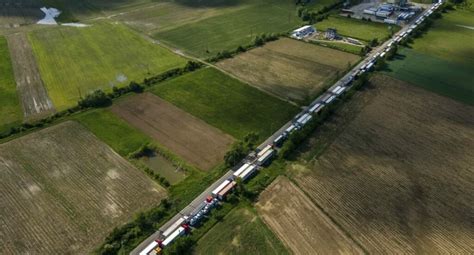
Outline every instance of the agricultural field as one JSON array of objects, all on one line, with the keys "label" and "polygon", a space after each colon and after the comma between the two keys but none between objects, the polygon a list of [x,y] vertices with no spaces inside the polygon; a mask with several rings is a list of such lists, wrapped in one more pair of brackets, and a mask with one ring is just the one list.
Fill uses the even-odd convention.
[{"label": "agricultural field", "polygon": [[236,76],[254,86],[286,100],[291,100],[299,102],[303,101],[314,96],[333,80],[358,61],[360,57],[356,55],[345,53],[332,49],[294,40],[292,39],[284,38],[282,39],[268,43],[263,47],[256,48],[239,55],[233,58],[220,61],[217,66]]},{"label": "agricultural field", "polygon": [[35,23],[44,16],[40,9],[43,6],[39,0],[2,0],[0,3],[0,32],[9,29],[27,25]]},{"label": "agricultural field", "polygon": [[296,6],[293,1],[279,0],[258,0],[256,1],[241,1],[245,3],[251,3],[247,7],[212,17],[192,23],[182,25],[173,29],[155,33],[153,37],[167,44],[180,49],[187,53],[195,56],[204,58],[214,56],[219,52],[225,50],[233,50],[242,45],[246,45],[252,42],[256,36],[265,33],[277,33],[286,32],[302,24],[301,19],[296,16]]},{"label": "agricultural field", "polygon": [[345,233],[339,229],[323,211],[313,204],[311,200],[295,185],[291,181],[285,177],[279,177],[259,196],[259,201],[256,206],[259,213],[267,224],[294,254],[363,254],[363,252],[354,241],[347,237]]},{"label": "agricultural field", "polygon": [[117,103],[112,106],[111,111],[115,114],[146,134],[154,138],[159,144],[164,146],[172,152],[192,164],[203,170],[208,170],[222,162],[225,154],[230,147],[234,139],[228,135],[186,112],[150,93],[145,93],[138,95],[126,98]]},{"label": "agricultural field", "polygon": [[349,37],[362,40],[367,42],[377,38],[379,42],[383,41],[389,36],[391,36],[391,32],[390,27],[394,33],[398,31],[399,27],[395,26],[391,26],[385,24],[360,20],[338,16],[329,16],[328,18],[320,22],[317,22],[315,25],[318,31],[325,31],[329,28],[335,28],[338,34]]},{"label": "agricultural field", "polygon": [[156,206],[166,195],[166,191],[100,141],[84,127],[75,122],[69,121],[0,145],[0,186],[1,192],[0,201],[1,205],[0,254],[87,254],[92,252],[114,228],[131,220],[133,215],[140,211]]},{"label": "agricultural field", "polygon": [[289,120],[299,111],[297,107],[273,97],[269,95],[228,76],[217,70],[212,68],[205,68],[159,84],[153,87],[152,92],[182,109],[229,134],[238,139],[242,139],[246,135],[252,132],[258,133],[261,139],[267,137]]},{"label": "agricultural field", "polygon": [[267,254],[271,255],[278,254],[288,254],[286,249],[276,236],[268,228],[257,215],[252,208],[239,207],[232,210],[222,221],[217,224],[198,241],[195,251],[196,254]]},{"label": "agricultural field", "polygon": [[474,67],[474,22],[472,19],[473,11],[462,9],[443,14],[442,18],[435,21],[432,28],[420,38],[415,39],[411,48],[405,48],[399,51],[400,58],[390,63],[390,69],[387,74],[434,92],[458,100],[467,104],[474,105],[474,88],[472,75],[472,71]]},{"label": "agricultural field", "polygon": [[[328,125],[340,127],[338,133],[330,143],[325,140],[326,133],[333,134],[332,128],[319,133],[304,147],[299,160],[293,163],[289,170],[299,187],[354,240],[360,244],[368,253],[377,254],[395,252],[399,253],[428,254],[440,253],[463,254],[470,253],[474,230],[472,223],[472,213],[474,209],[473,191],[474,139],[474,108],[424,90],[381,74],[371,80],[372,85],[351,100],[357,103],[346,107],[359,110],[335,118]],[[322,153],[318,147],[322,143],[328,144]]]},{"label": "agricultural field", "polygon": [[0,133],[9,127],[22,122],[23,116],[21,106],[18,97],[16,89],[16,83],[14,78],[13,69],[10,56],[9,50],[6,39],[0,36],[0,56],[2,56],[0,59],[0,100],[1,104],[0,111]]},{"label": "agricultural field", "polygon": [[146,77],[164,72],[170,69],[183,66],[186,60],[163,48],[148,41],[123,25],[100,22],[86,28],[64,27],[56,27],[32,32],[29,36],[39,67],[42,79],[57,110],[63,110],[76,105],[80,98],[97,89],[101,89],[105,91],[111,91],[113,86],[121,86],[128,85],[130,81],[141,81]]},{"label": "agricultural field", "polygon": [[[45,117],[54,113],[55,109],[51,100],[44,86],[42,78],[40,76],[38,67],[30,44],[25,33],[15,33],[17,34],[8,35],[7,39],[12,61],[13,69],[18,91],[22,105],[24,117],[26,121],[36,120]],[[57,69],[56,65],[51,67]]]}]

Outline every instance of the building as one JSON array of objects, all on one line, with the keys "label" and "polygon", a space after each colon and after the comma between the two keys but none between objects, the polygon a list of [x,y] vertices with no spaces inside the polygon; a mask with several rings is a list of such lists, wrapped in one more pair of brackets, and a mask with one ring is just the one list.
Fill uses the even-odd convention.
[{"label": "building", "polygon": [[338,33],[337,35],[337,30],[333,28],[328,28],[325,33],[325,37],[326,39],[333,40],[339,38]]},{"label": "building", "polygon": [[292,37],[298,39],[302,39],[306,37],[311,35],[316,32],[316,29],[313,27],[309,25],[307,25],[292,31],[291,36]]}]

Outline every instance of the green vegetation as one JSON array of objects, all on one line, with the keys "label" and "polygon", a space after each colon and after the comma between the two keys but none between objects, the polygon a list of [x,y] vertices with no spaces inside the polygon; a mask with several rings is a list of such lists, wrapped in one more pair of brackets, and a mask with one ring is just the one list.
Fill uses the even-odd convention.
[{"label": "green vegetation", "polygon": [[354,19],[337,16],[330,16],[330,17],[322,21],[315,24],[316,28],[320,31],[324,31],[330,28],[335,28],[340,35],[346,36],[366,41],[367,43],[373,39],[377,39],[379,41],[384,41],[387,37],[391,36],[390,27],[393,32],[397,32],[400,28],[397,26],[389,26],[385,24]]},{"label": "green vegetation", "polygon": [[197,22],[184,25],[171,30],[159,32],[154,35],[155,38],[182,49],[191,54],[201,57],[211,57],[222,51],[235,49],[241,45],[246,45],[252,42],[255,37],[263,33],[276,33],[285,32],[303,23],[296,15],[296,6],[293,1],[281,0],[258,0],[239,10],[205,19]]},{"label": "green vegetation", "polygon": [[9,51],[6,39],[0,36],[0,105],[0,131],[6,130],[12,126],[17,125],[21,122],[23,116],[20,104],[16,90],[16,84],[13,73]]},{"label": "green vegetation", "polygon": [[59,27],[32,32],[29,36],[38,63],[42,78],[48,91],[50,97],[58,110],[63,110],[74,105],[83,97],[97,89],[101,89],[106,92],[111,91],[113,86],[121,87],[127,85],[131,80],[141,81],[143,78],[185,65],[186,61],[178,56],[159,46],[147,41],[139,35],[122,25],[105,23],[95,23],[89,28]]},{"label": "green vegetation", "polygon": [[222,221],[217,224],[198,241],[195,250],[197,254],[289,254],[281,242],[257,215],[253,208],[246,206],[239,206],[231,211]]},{"label": "green vegetation", "polygon": [[246,85],[235,79],[229,77],[213,68],[205,68],[161,83],[154,87],[150,90],[157,95],[214,126],[232,135],[238,139],[242,139],[247,133],[258,133],[260,137],[266,137],[272,133],[284,123],[292,118],[298,110],[298,108],[266,94],[252,87]]},{"label": "green vegetation", "polygon": [[96,109],[74,116],[73,118],[85,126],[100,139],[106,143],[122,156],[127,156],[131,153],[137,151],[142,146],[153,141],[149,137],[132,127],[125,121],[119,118],[112,113],[105,109]]},{"label": "green vegetation", "polygon": [[364,47],[351,44],[343,43],[328,41],[320,42],[322,41],[316,41],[318,42],[313,41],[312,43],[323,46],[339,50],[350,53],[359,55],[363,53]]}]

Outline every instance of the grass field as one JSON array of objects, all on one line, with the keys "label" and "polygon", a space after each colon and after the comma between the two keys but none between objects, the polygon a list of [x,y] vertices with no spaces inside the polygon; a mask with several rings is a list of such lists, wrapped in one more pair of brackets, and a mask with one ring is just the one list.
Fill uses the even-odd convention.
[{"label": "grass field", "polygon": [[[322,21],[315,24],[318,31],[324,31],[330,28],[336,28],[339,35],[341,35],[366,41],[369,41],[376,38],[379,42],[384,40],[387,37],[391,35],[388,25],[380,23],[364,21],[355,19],[342,17],[338,16],[329,16],[328,18]],[[396,26],[392,26],[393,32],[399,31],[399,27]]]},{"label": "grass field", "polygon": [[316,206],[311,201],[300,189],[285,177],[279,177],[260,195],[259,200],[256,206],[259,213],[267,224],[294,254],[363,254],[362,250],[350,239]]},{"label": "grass field", "polygon": [[1,104],[0,109],[0,132],[5,130],[14,125],[22,122],[23,116],[21,106],[18,98],[11,60],[9,50],[6,39],[0,35],[0,56],[2,56],[0,59],[0,100]]},{"label": "grass field", "polygon": [[120,86],[127,85],[131,80],[139,81],[148,76],[157,74],[173,68],[185,65],[185,60],[163,48],[148,41],[123,25],[107,23],[94,23],[91,27],[83,28],[59,27],[37,31],[30,34],[30,40],[37,59],[42,78],[56,109],[63,110],[76,104],[81,97],[99,88],[109,92],[113,86]]},{"label": "grass field", "polygon": [[238,139],[242,139],[247,134],[251,132],[256,132],[260,134],[260,138],[266,137],[282,126],[282,124],[291,119],[294,114],[298,111],[298,108],[271,96],[229,77],[213,68],[206,68],[195,72],[164,82],[154,87],[152,92],[197,117],[231,135]]},{"label": "grass field", "polygon": [[[327,124],[331,127],[317,133],[303,149],[300,159],[288,169],[303,191],[353,239],[360,243],[367,252],[373,254],[394,253],[427,254],[441,253],[462,254],[469,253],[473,239],[474,228],[472,224],[473,201],[474,127],[474,108],[385,76],[376,76],[368,88],[351,100],[348,105]],[[336,134],[330,142],[324,136]],[[326,149],[320,150],[320,144],[327,144]]]},{"label": "grass field", "polygon": [[166,195],[166,191],[101,142],[85,128],[74,122],[66,122],[0,145],[0,176],[1,202],[0,215],[2,220],[0,254],[90,254],[114,228],[131,220],[135,213],[157,205]]},{"label": "grass field", "polygon": [[351,44],[338,42],[330,41],[318,41],[314,43],[316,43],[323,46],[339,50],[349,53],[356,54],[356,55],[360,54],[363,48],[364,47]]},{"label": "grass field", "polygon": [[253,210],[253,208],[241,207],[237,207],[230,212],[221,222],[216,225],[199,240],[195,252],[197,254],[267,254],[271,255],[276,254],[288,254],[285,248],[279,240],[266,226]]},{"label": "grass field", "polygon": [[223,161],[224,156],[233,142],[233,138],[214,127],[188,113],[150,93],[145,93],[138,95],[126,98],[117,103],[112,106],[111,111],[118,116],[125,120],[131,125],[142,131],[155,139],[160,145],[164,146],[175,154],[192,164],[203,170],[209,170],[218,164]]},{"label": "grass field", "polygon": [[181,49],[190,54],[200,57],[208,57],[216,55],[219,51],[226,50],[233,50],[239,46],[248,44],[258,35],[265,33],[276,33],[285,32],[303,23],[296,15],[296,7],[294,2],[283,0],[259,0],[257,1],[252,1],[248,7],[235,11],[212,17],[165,31],[156,33],[154,37],[168,44]]},{"label": "grass field", "polygon": [[126,122],[108,110],[102,109],[94,110],[83,113],[74,117],[74,119],[78,121],[89,129],[95,135],[110,146],[118,153],[124,157],[137,150],[143,145],[152,142],[152,139],[137,129],[131,126]]},{"label": "grass field", "polygon": [[474,67],[474,29],[474,22],[472,19],[473,11],[459,9],[443,14],[442,18],[435,21],[432,28],[420,38],[415,39],[410,49],[403,48],[399,53],[403,58],[390,63],[390,68],[392,72],[386,72],[390,75],[439,94],[450,97],[474,106],[474,80],[472,77],[472,71]]},{"label": "grass field", "polygon": [[268,43],[263,47],[260,47],[238,55],[236,57],[219,62],[217,66],[253,85],[287,100],[293,100],[299,102],[312,97],[323,88],[326,83],[332,80],[358,60],[359,56],[286,38],[276,41]]}]

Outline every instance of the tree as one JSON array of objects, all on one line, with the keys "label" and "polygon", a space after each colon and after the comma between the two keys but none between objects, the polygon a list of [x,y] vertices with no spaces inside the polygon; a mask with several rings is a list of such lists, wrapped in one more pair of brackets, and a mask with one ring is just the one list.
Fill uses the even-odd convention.
[{"label": "tree", "polygon": [[144,88],[139,84],[133,81],[131,82],[130,82],[129,86],[130,90],[136,93],[140,93],[143,92]]},{"label": "tree", "polygon": [[96,107],[104,107],[108,106],[112,104],[112,100],[101,90],[97,90],[92,93],[87,95],[86,98],[81,99],[78,103],[79,107],[83,108]]},{"label": "tree", "polygon": [[195,242],[188,236],[185,237],[179,238],[173,243],[169,246],[168,246],[163,250],[163,254],[166,255],[183,255],[192,254],[194,249],[194,246]]}]

